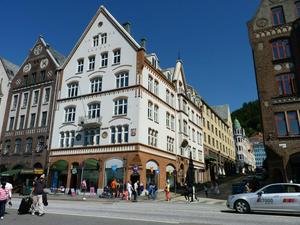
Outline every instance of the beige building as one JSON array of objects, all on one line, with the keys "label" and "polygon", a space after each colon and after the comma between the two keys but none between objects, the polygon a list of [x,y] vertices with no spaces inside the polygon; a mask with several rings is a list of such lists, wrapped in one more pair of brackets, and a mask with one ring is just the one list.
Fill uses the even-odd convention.
[{"label": "beige building", "polygon": [[204,145],[204,150],[206,169],[205,177],[205,181],[212,181],[218,179],[219,176],[224,176],[233,174],[235,171],[235,162],[236,158],[233,135],[231,118],[229,106],[230,105],[210,106],[202,98],[203,106],[203,123]]}]

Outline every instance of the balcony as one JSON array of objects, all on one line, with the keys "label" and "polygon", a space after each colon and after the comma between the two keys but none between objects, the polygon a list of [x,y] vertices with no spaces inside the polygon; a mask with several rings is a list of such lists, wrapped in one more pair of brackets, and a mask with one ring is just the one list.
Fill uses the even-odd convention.
[{"label": "balcony", "polygon": [[86,116],[80,116],[78,122],[79,120],[78,125],[79,126],[80,126],[85,129],[93,128],[97,128],[101,126],[102,124],[102,117],[100,117],[102,116],[93,118]]}]

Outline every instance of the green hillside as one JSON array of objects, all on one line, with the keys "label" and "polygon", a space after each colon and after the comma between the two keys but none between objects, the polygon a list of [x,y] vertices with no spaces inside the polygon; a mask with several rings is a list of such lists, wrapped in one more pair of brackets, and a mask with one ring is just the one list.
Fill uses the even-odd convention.
[{"label": "green hillside", "polygon": [[236,117],[238,119],[241,125],[245,130],[247,136],[249,137],[255,133],[257,132],[261,132],[262,130],[260,116],[259,102],[257,99],[256,101],[252,101],[247,103],[243,103],[243,107],[235,111],[231,114],[233,121]]}]

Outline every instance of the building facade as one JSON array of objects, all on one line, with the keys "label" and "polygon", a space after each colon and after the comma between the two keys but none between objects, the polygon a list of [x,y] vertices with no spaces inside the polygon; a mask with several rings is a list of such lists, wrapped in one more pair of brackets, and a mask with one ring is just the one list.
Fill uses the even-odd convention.
[{"label": "building facade", "polygon": [[299,111],[300,107],[299,88],[300,58],[299,31],[300,1],[289,0],[281,1],[262,0],[260,5],[255,15],[248,24],[249,35],[252,49],[255,68],[258,93],[260,104],[264,139],[268,162],[269,177],[274,181],[285,181],[293,179],[295,181],[300,182],[300,144]]},{"label": "building facade", "polygon": [[245,132],[244,128],[242,128],[238,120],[236,118],[234,121],[234,135],[236,154],[236,159],[237,163],[236,168],[237,173],[242,173],[244,174],[248,172],[254,172],[256,167],[255,158],[253,150],[253,146],[252,144],[246,135]]},{"label": "building facade", "polygon": [[255,158],[256,168],[258,168],[262,169],[264,164],[264,162],[266,158],[266,154],[264,145],[263,141],[263,137],[262,133],[259,133],[255,135],[249,138],[249,139],[252,144]]},{"label": "building facade", "polygon": [[49,175],[50,185],[53,189],[63,186],[68,190],[74,190],[80,188],[80,184],[83,179],[87,181],[89,192],[95,192],[110,184],[115,177],[122,185],[129,180],[133,182],[140,180],[145,186],[155,182],[160,189],[164,188],[167,179],[173,187],[178,183],[183,183],[188,166],[188,161],[190,154],[194,161],[196,182],[203,181],[204,165],[204,158],[202,138],[202,129],[201,100],[199,96],[191,94],[187,86],[182,62],[178,60],[173,68],[161,69],[156,54],[146,54],[146,39],[139,44],[130,36],[130,24],[126,23],[123,27],[102,5],[85,30],[63,66],[63,73],[55,113],[55,117],[51,142]]},{"label": "building facade", "polygon": [[2,140],[1,165],[5,171],[2,175],[15,178],[14,184],[26,182],[34,178],[34,174],[43,173],[47,167],[49,131],[51,127],[53,106],[55,102],[55,90],[57,83],[57,69],[65,59],[47,44],[43,38],[39,37],[37,41],[28,56],[11,82],[11,87],[8,93],[8,97],[5,114],[3,121],[2,132]]},{"label": "building facade", "polygon": [[219,177],[224,176],[231,175],[235,173],[235,151],[232,128],[232,124],[230,110],[228,105],[217,106],[211,107],[203,100],[203,128],[204,140],[205,162],[206,166],[205,181],[214,181]]},{"label": "building facade", "polygon": [[[19,68],[19,67],[5,59],[1,57],[0,58],[0,137],[1,139],[1,134],[2,130],[1,130],[3,123],[5,113],[9,90],[10,88],[12,78],[13,79],[17,72]],[[0,140],[1,145],[2,144],[2,140]]]}]

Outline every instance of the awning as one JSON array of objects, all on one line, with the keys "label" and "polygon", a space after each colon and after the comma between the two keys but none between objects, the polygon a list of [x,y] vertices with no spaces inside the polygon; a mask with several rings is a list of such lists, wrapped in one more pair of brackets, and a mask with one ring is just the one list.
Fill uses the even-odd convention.
[{"label": "awning", "polygon": [[0,173],[0,176],[9,177],[10,176],[14,176],[20,173],[21,169],[12,169],[14,170],[10,170]]},{"label": "awning", "polygon": [[64,160],[58,160],[60,161],[56,161],[51,167],[52,170],[59,171],[67,171],[68,167],[68,162]]}]

